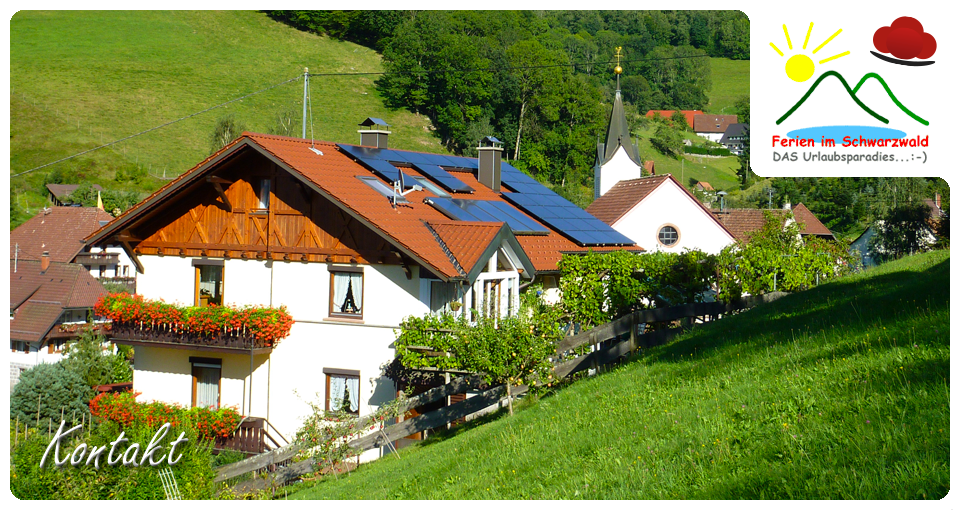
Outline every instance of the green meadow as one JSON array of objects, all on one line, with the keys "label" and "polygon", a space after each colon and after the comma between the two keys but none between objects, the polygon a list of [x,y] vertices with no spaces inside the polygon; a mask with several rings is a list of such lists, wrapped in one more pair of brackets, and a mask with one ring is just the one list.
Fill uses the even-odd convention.
[{"label": "green meadow", "polygon": [[905,258],[694,329],[665,346],[644,350],[630,360],[597,376],[580,379],[549,395],[526,397],[513,417],[502,414],[483,419],[483,425],[459,427],[425,442],[360,467],[351,474],[287,489],[289,499],[320,499],[941,499],[950,490],[949,252],[941,251]]}]

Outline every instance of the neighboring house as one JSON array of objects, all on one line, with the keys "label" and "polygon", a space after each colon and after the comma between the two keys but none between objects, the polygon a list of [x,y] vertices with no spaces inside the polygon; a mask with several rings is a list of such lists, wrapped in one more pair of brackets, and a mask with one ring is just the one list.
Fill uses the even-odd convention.
[{"label": "neighboring house", "polygon": [[[650,110],[644,115],[648,118],[652,119],[659,115],[659,117],[666,119],[669,121],[676,110]],[[699,110],[681,110],[681,112],[684,116],[687,124],[686,129],[691,129],[694,125],[694,120],[695,116],[704,114]]]},{"label": "neighboring house", "polygon": [[650,160],[646,160],[643,165],[643,169],[647,172],[648,175],[656,175],[655,162],[656,161]]},{"label": "neighboring house", "polygon": [[[848,249],[849,253],[859,255],[863,267],[871,267],[879,264],[879,259],[875,250],[871,245],[871,240],[878,233],[874,225],[869,225],[850,245]],[[929,209],[929,224],[923,233],[922,238],[925,245],[930,246],[936,243],[936,233],[937,223],[945,214],[941,207],[941,198],[938,192],[933,199],[925,199],[922,201]],[[883,221],[878,219],[877,223],[883,226]]]},{"label": "neighboring house", "polygon": [[724,115],[701,114],[694,116],[693,131],[699,136],[714,142],[719,142],[730,125],[737,123],[738,117],[735,115]]},{"label": "neighboring house", "polygon": [[[46,187],[49,192],[49,198],[54,206],[65,206],[70,205],[73,203],[68,197],[81,185],[77,184],[47,184]],[[94,184],[90,187],[95,191],[103,192],[103,189],[100,185]]]},{"label": "neighboring house", "polygon": [[733,154],[738,155],[742,154],[749,135],[749,124],[741,123],[729,124],[727,128],[724,132],[718,143],[726,147]]},{"label": "neighboring house", "polygon": [[[500,159],[501,150],[491,138],[475,159],[387,149],[387,134],[374,122],[361,126],[361,147],[247,132],[141,202],[86,239],[93,246],[122,242],[139,269],[138,292],[147,298],[188,305],[285,306],[295,321],[289,337],[273,346],[244,341],[232,347],[205,345],[194,339],[151,334],[112,335],[113,342],[135,346],[134,387],[143,398],[189,406],[235,406],[243,415],[263,417],[289,439],[310,412],[309,401],[340,403],[348,393],[352,412],[365,415],[397,395],[393,381],[381,375],[383,366],[393,360],[396,331],[403,318],[445,311],[473,318],[473,313],[511,315],[518,311],[520,286],[525,282],[553,280],[562,254],[625,248],[639,250],[633,242]],[[377,457],[375,450],[362,458]]]},{"label": "neighboring house", "polygon": [[713,193],[716,191],[709,182],[703,181],[697,181],[694,187],[696,191]]},{"label": "neighboring house", "polygon": [[118,245],[110,244],[101,249],[91,250],[83,243],[83,239],[99,229],[113,219],[111,215],[96,207],[53,207],[43,209],[35,216],[10,232],[10,260],[19,259],[39,260],[43,252],[48,252],[51,262],[77,263],[86,268],[92,276],[103,282],[115,282],[125,284],[131,292],[135,290],[135,273],[132,261]]},{"label": "neighboring house", "polygon": [[804,204],[800,203],[793,207],[788,204],[782,209],[734,209],[712,210],[713,214],[733,235],[738,241],[748,241],[751,233],[762,228],[766,220],[764,214],[766,212],[785,217],[792,212],[793,218],[784,221],[794,221],[802,225],[800,233],[801,237],[814,236],[830,240],[837,240],[832,232],[826,227],[819,220]]},{"label": "neighboring house", "polygon": [[597,156],[594,167],[595,184],[594,195],[595,199],[603,195],[619,181],[642,177],[643,162],[640,157],[638,146],[632,141],[619,88],[615,92],[614,104],[609,120],[605,143],[598,143]]},{"label": "neighboring house", "polygon": [[[79,329],[92,319],[92,309],[97,300],[106,293],[102,285],[81,265],[51,261],[50,256],[43,256],[38,260],[10,260],[10,343],[12,368],[24,368],[41,363],[53,363],[62,359],[63,344],[77,338]],[[15,375],[12,370],[11,384],[15,383]]]},{"label": "neighboring house", "polygon": [[698,249],[711,254],[717,254],[726,246],[734,241],[734,237],[698,199],[686,189],[670,174],[622,181],[588,207],[587,211],[625,235],[652,251],[680,252],[686,249]]}]

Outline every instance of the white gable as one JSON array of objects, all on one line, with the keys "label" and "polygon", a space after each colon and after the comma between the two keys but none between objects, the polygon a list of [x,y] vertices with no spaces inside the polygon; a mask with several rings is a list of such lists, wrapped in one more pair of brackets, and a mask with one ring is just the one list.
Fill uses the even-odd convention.
[{"label": "white gable", "polygon": [[630,158],[625,149],[621,146],[617,150],[612,158],[597,171],[599,175],[595,176],[595,186],[596,198],[604,194],[616,184],[622,180],[628,180],[642,177],[641,167],[635,164]]},{"label": "white gable", "polygon": [[[613,224],[613,228],[627,236],[648,251],[682,252],[685,248],[698,249],[711,254],[717,254],[726,246],[734,241],[733,237],[718,224],[715,219],[672,179],[667,179],[640,202]],[[670,226],[677,230],[678,238],[675,244],[667,246],[659,241],[659,231],[666,226]]]}]

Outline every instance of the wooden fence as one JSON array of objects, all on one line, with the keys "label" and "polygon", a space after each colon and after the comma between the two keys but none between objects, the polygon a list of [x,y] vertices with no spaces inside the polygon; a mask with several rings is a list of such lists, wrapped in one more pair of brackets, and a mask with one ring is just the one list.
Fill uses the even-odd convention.
[{"label": "wooden fence", "polygon": [[[557,346],[558,361],[554,367],[555,378],[560,379],[581,371],[610,363],[640,348],[660,345],[692,326],[696,318],[715,319],[721,315],[777,300],[788,293],[777,292],[745,298],[731,303],[698,303],[665,308],[637,311],[611,322],[582,333],[565,337]],[[506,387],[502,385],[484,391],[455,404],[386,426],[382,430],[350,441],[349,446],[358,453],[383,446],[412,434],[438,427],[485,409],[500,402],[505,397]],[[218,483],[247,473],[265,470],[277,464],[289,461],[299,453],[299,444],[292,443],[284,447],[220,468],[213,482]],[[312,458],[277,469],[265,477],[259,477],[239,483],[232,489],[239,493],[265,489],[288,483],[302,476],[316,471],[317,464]],[[447,396],[474,391],[483,384],[478,376],[468,375],[410,398],[399,411],[404,412],[439,400]],[[685,320],[687,327],[663,329],[639,335],[639,327],[644,324]],[[569,359],[562,359],[576,349],[588,345],[600,346],[591,352]],[[374,424],[370,416],[360,417],[358,429],[362,430]],[[527,385],[511,387],[512,397],[523,395],[528,389]]]}]

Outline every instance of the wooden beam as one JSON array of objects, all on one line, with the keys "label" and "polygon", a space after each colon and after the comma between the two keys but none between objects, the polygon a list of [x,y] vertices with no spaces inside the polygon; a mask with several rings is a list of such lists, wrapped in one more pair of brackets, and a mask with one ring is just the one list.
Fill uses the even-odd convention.
[{"label": "wooden beam", "polygon": [[231,203],[225,193],[220,182],[224,180],[222,179],[209,176],[207,178],[207,182],[211,183],[218,194],[227,212],[233,212],[233,208]]},{"label": "wooden beam", "polygon": [[145,274],[144,268],[135,251],[130,247],[130,242],[126,240],[122,240],[121,244],[124,250],[128,256],[133,262],[137,271],[141,274]]}]

